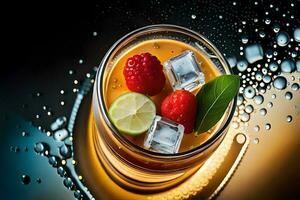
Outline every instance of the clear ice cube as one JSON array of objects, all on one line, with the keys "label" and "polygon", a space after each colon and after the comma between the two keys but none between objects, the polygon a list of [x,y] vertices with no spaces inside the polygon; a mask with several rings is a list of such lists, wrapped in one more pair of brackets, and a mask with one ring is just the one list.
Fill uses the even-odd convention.
[{"label": "clear ice cube", "polygon": [[174,154],[178,152],[183,136],[184,132],[184,128],[183,125],[179,124],[168,119],[164,118],[160,116],[156,116],[153,121],[153,122],[146,135],[144,143],[144,147],[149,150],[161,153],[170,154]]},{"label": "clear ice cube", "polygon": [[205,78],[203,73],[201,72],[200,67],[201,65],[197,60],[193,52],[189,50],[185,51],[181,54],[168,60],[164,63],[164,67],[166,74],[173,89],[173,90],[184,89],[189,91],[193,91],[194,89],[198,88],[203,84],[205,83]]}]

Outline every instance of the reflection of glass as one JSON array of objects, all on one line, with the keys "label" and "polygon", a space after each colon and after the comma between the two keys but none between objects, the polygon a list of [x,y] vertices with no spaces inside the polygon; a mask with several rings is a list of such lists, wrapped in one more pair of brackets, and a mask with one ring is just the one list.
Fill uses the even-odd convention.
[{"label": "reflection of glass", "polygon": [[183,140],[183,146],[187,146],[187,148],[182,148],[180,152],[176,154],[162,154],[149,151],[144,149],[139,146],[141,140],[133,140],[119,133],[108,119],[107,112],[107,108],[108,104],[107,99],[110,80],[109,76],[114,67],[114,63],[129,49],[142,42],[160,39],[172,41],[179,41],[189,45],[198,54],[206,61],[210,63],[210,67],[217,71],[216,75],[221,74],[230,74],[230,70],[222,54],[205,38],[199,34],[182,27],[170,25],[155,25],[142,28],[134,31],[125,36],[114,44],[104,57],[102,61],[97,75],[93,93],[93,101],[92,106],[93,118],[91,123],[93,123],[93,130],[94,146],[97,152],[99,160],[102,164],[106,171],[114,181],[125,189],[145,194],[145,193],[158,192],[174,186],[183,181],[197,170],[206,158],[207,159],[220,143],[228,128],[229,123],[233,116],[236,100],[232,102],[221,120],[211,131],[206,138],[196,145],[184,144],[188,142]]}]

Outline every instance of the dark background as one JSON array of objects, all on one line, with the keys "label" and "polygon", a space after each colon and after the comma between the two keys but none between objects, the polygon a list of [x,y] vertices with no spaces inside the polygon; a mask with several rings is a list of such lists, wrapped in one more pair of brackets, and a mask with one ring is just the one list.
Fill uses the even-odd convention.
[{"label": "dark background", "polygon": [[[39,130],[33,128],[39,126],[47,129],[51,121],[60,115],[69,115],[75,96],[72,89],[77,87],[73,80],[83,81],[87,73],[100,63],[103,55],[116,40],[125,34],[139,27],[152,24],[167,23],[185,26],[201,33],[213,42],[226,56],[239,54],[240,39],[241,33],[237,32],[240,27],[249,35],[249,42],[255,42],[254,28],[264,28],[265,10],[272,1],[266,1],[258,0],[259,7],[252,2],[202,0],[196,1],[137,1],[87,1],[67,3],[55,3],[51,1],[44,1],[29,4],[27,1],[22,3],[14,2],[1,8],[7,13],[3,17],[2,30],[3,34],[1,67],[0,78],[0,146],[2,161],[0,167],[1,180],[0,189],[1,199],[69,199],[74,195],[62,185],[62,180],[49,165],[46,160],[35,155],[32,149],[34,141],[38,140],[35,134],[39,134]],[[290,1],[273,2],[277,6],[284,11],[290,9]],[[24,173],[30,175],[32,179],[30,185],[22,185],[20,177]],[[33,135],[25,140],[20,133],[25,129],[30,129]],[[286,22],[278,16],[270,14],[271,19],[278,20],[279,24]],[[11,151],[9,147],[19,145],[21,151],[17,153]],[[299,24],[299,15],[295,15],[294,23],[290,24],[292,28]],[[299,14],[299,1],[295,1],[294,13]],[[53,113],[49,116],[42,109],[43,104]],[[35,178],[42,178],[42,184],[36,183]],[[258,18],[259,22],[254,25],[253,18]],[[68,70],[74,70],[74,74],[70,75]],[[28,147],[29,151],[24,153],[24,147]],[[65,91],[64,95],[59,94],[61,89]],[[61,106],[59,101],[64,101],[65,105]],[[191,15],[196,15],[196,19],[192,19]],[[244,27],[242,21],[248,21]],[[39,119],[35,118],[36,114],[40,115]],[[81,58],[83,63],[78,63]],[[33,123],[28,125],[28,121]]]}]

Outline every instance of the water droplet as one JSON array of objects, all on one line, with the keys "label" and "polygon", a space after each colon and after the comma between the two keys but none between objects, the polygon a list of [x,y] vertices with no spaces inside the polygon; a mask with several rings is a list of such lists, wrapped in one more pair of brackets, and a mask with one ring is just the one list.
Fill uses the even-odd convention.
[{"label": "water droplet", "polygon": [[236,66],[237,62],[237,60],[235,56],[231,56],[227,58],[227,60],[231,68],[234,68],[232,67]]},{"label": "water droplet", "polygon": [[74,73],[74,71],[73,70],[69,70],[69,75],[75,74]]},{"label": "water droplet", "polygon": [[244,51],[245,51],[245,56],[247,60],[249,63],[253,63],[259,60],[263,59],[263,55],[264,55],[262,47],[260,44],[251,44],[246,47]]},{"label": "water droplet", "polygon": [[253,128],[255,132],[259,132],[260,128],[259,125],[255,125],[257,126],[253,126],[255,127]]},{"label": "water droplet", "polygon": [[81,199],[82,197],[80,190],[76,190],[75,192],[74,190],[74,197],[77,199]]},{"label": "water droplet", "polygon": [[300,27],[296,27],[298,28],[295,28],[293,35],[296,42],[300,42]]},{"label": "water droplet", "polygon": [[292,89],[292,90],[296,91],[299,90],[299,84],[297,83],[293,83],[291,87]]},{"label": "water droplet", "polygon": [[57,173],[62,177],[66,176],[66,172],[64,168],[61,166],[57,168]]},{"label": "water droplet", "polygon": [[264,31],[260,31],[259,34],[260,37],[263,38],[267,35],[266,34]]},{"label": "water droplet", "polygon": [[263,81],[266,83],[270,83],[271,81],[271,76],[267,75],[264,75],[263,77]]},{"label": "water droplet", "polygon": [[260,115],[265,116],[267,114],[267,110],[265,108],[261,108],[259,111]]},{"label": "water droplet", "polygon": [[274,23],[273,27],[273,31],[276,33],[278,33],[280,30],[280,25],[276,23]]},{"label": "water droplet", "polygon": [[279,32],[276,36],[276,41],[278,45],[282,47],[286,46],[289,42],[289,35],[285,32]]},{"label": "water droplet", "polygon": [[272,58],[273,56],[273,51],[270,49],[268,49],[265,54],[267,58]]},{"label": "water droplet", "polygon": [[278,70],[278,64],[275,62],[271,62],[269,65],[269,67],[270,71],[274,72]]},{"label": "water droplet", "polygon": [[242,43],[244,44],[248,43],[248,39],[249,40],[247,35],[246,34],[242,34],[241,39]]},{"label": "water droplet", "polygon": [[277,76],[279,77],[276,77],[273,83],[273,85],[276,89],[281,90],[285,89],[287,84],[287,82],[286,78],[282,76]]},{"label": "water droplet", "polygon": [[272,102],[268,102],[267,106],[268,108],[272,108],[273,107],[273,103]]},{"label": "water droplet", "polygon": [[28,185],[31,181],[31,180],[30,176],[26,175],[22,175],[21,178],[21,180],[24,185]]},{"label": "water droplet", "polygon": [[62,128],[66,125],[67,119],[65,116],[61,116],[63,117],[58,117],[50,126],[51,130],[54,131],[58,129]]},{"label": "water droplet", "polygon": [[97,36],[98,34],[95,30],[93,33],[93,36]]},{"label": "water droplet", "polygon": [[60,94],[64,94],[66,92],[64,90],[60,90]]},{"label": "water droplet", "polygon": [[72,189],[72,188],[74,185],[72,179],[68,177],[66,177],[63,182],[66,188],[67,186],[68,189]]},{"label": "water droplet", "polygon": [[42,180],[40,178],[36,178],[38,179],[36,180],[38,184],[41,184]]},{"label": "water droplet", "polygon": [[294,71],[295,69],[295,65],[293,61],[289,59],[286,59],[282,61],[280,67],[281,67],[281,71],[283,72],[290,73]]},{"label": "water droplet", "polygon": [[255,143],[253,144],[259,144],[259,138],[255,138],[253,142]]},{"label": "water droplet", "polygon": [[254,97],[254,102],[258,105],[262,104],[264,100],[263,96],[262,95],[258,95]]},{"label": "water droplet", "polygon": [[245,122],[248,122],[250,119],[250,115],[248,113],[245,113],[241,114],[241,120]]},{"label": "water droplet", "polygon": [[79,61],[79,64],[82,64],[83,63],[83,59],[79,59],[78,63]]},{"label": "water droplet", "polygon": [[242,104],[244,100],[243,96],[239,95],[238,96],[237,101],[237,105],[241,105]]},{"label": "water droplet", "polygon": [[247,69],[248,65],[247,61],[245,60],[241,60],[237,62],[237,69],[241,72],[243,72]]},{"label": "water droplet", "polygon": [[272,94],[271,97],[272,99],[276,99],[276,94]]},{"label": "water droplet", "polygon": [[252,105],[247,105],[245,108],[245,112],[248,113],[252,113],[254,109]]},{"label": "water droplet", "polygon": [[22,131],[21,135],[24,137],[25,137],[29,136],[29,133],[25,131]]},{"label": "water droplet", "polygon": [[291,121],[292,123],[292,116],[290,115],[288,115],[286,119],[286,121],[290,123]]},{"label": "water droplet", "polygon": [[237,122],[233,122],[232,125],[234,129],[238,129],[239,127],[239,123]]},{"label": "water droplet", "polygon": [[64,106],[66,104],[64,103],[66,102],[62,101],[60,102],[61,106]]},{"label": "water droplet", "polygon": [[65,158],[70,158],[72,154],[71,150],[68,146],[64,145],[62,145],[59,150],[60,154]]},{"label": "water droplet", "polygon": [[296,67],[298,72],[300,72],[300,60],[297,60],[296,63]]},{"label": "water droplet", "polygon": [[61,130],[57,130],[53,135],[53,136],[55,140],[62,141],[66,138],[67,138],[69,134],[67,130],[65,129],[59,129]]},{"label": "water droplet", "polygon": [[285,99],[290,100],[293,98],[293,94],[290,92],[286,92],[285,95]]},{"label": "water droplet", "polygon": [[49,146],[47,144],[40,142],[39,142],[35,144],[34,147],[34,151],[39,154],[44,154],[46,150],[49,150]]},{"label": "water droplet", "polygon": [[196,15],[192,14],[191,17],[192,19],[196,19]]},{"label": "water droplet", "polygon": [[271,124],[270,123],[266,123],[265,125],[265,129],[268,130],[272,129],[271,128]]},{"label": "water droplet", "polygon": [[255,78],[257,81],[261,81],[263,78],[263,73],[259,71],[258,70],[255,74]]},{"label": "water droplet", "polygon": [[245,88],[244,91],[244,96],[249,99],[252,99],[255,95],[255,89],[251,86],[249,86]]},{"label": "water droplet", "polygon": [[58,161],[59,159],[55,156],[50,156],[48,160],[50,165],[54,167],[57,167],[58,165]]}]

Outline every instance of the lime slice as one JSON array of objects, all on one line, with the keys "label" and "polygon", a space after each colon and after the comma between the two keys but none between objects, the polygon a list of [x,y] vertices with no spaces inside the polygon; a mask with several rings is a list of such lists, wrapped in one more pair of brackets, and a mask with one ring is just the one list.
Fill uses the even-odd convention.
[{"label": "lime slice", "polygon": [[118,97],[112,104],[109,109],[109,116],[111,120],[118,130],[123,133],[131,135],[138,135],[146,131],[150,128],[152,122],[156,115],[156,109],[155,105],[150,98],[144,95],[137,93],[133,92],[129,92]]}]

